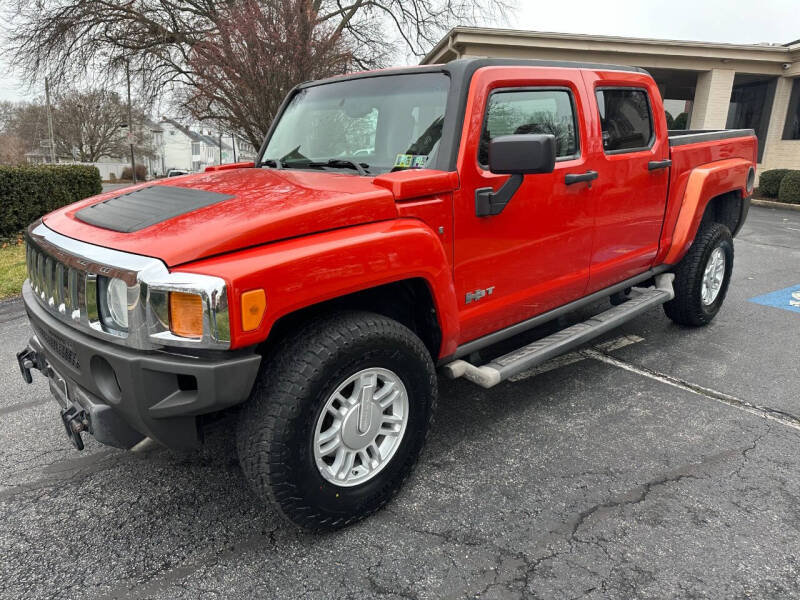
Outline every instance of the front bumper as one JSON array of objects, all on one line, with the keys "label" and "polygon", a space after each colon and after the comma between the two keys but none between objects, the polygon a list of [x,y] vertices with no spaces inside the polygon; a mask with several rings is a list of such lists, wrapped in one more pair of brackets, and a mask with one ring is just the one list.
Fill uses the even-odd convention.
[{"label": "front bumper", "polygon": [[102,443],[129,448],[145,435],[171,448],[195,448],[201,441],[197,417],[233,406],[244,401],[248,396],[258,373],[261,357],[253,352],[226,352],[224,357],[198,357],[155,351],[132,350],[91,337],[64,324],[47,313],[36,300],[29,285],[26,281],[23,287],[23,301],[34,333],[28,347],[38,359],[29,363],[50,378],[54,396],[64,405],[59,395],[62,387],[68,403],[79,405],[87,415],[87,429]]}]

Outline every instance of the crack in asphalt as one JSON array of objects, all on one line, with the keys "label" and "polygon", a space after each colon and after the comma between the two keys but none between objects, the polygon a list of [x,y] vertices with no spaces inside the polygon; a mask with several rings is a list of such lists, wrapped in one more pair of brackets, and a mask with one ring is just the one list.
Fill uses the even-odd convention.
[{"label": "crack in asphalt", "polygon": [[[575,539],[578,531],[581,527],[591,516],[600,511],[608,509],[614,509],[626,506],[638,504],[644,502],[653,489],[673,483],[676,483],[685,479],[697,479],[699,478],[691,474],[679,474],[675,476],[667,476],[647,482],[638,488],[638,493],[632,498],[624,497],[618,500],[613,500],[597,504],[579,513],[572,527],[570,539]],[[632,492],[628,492],[625,496],[629,496],[637,490],[635,488]]]},{"label": "crack in asphalt", "polygon": [[[519,594],[523,597],[530,597],[532,579],[544,563],[575,554],[577,544],[593,546],[600,550],[611,565],[620,565],[619,560],[612,555],[603,543],[605,539],[582,539],[578,534],[595,516],[600,517],[625,507],[643,504],[654,493],[660,489],[684,481],[700,480],[709,477],[705,472],[728,462],[731,458],[739,456],[745,461],[749,460],[748,456],[773,429],[769,423],[746,447],[725,450],[705,457],[701,462],[682,466],[666,474],[651,480],[581,511],[561,526],[549,529],[547,535],[556,537],[546,543],[547,548],[557,543],[560,537],[568,546],[562,550],[549,549],[547,553],[534,558],[522,551],[516,552],[500,545],[494,540],[479,536],[462,536],[452,529],[440,531],[417,527],[409,524],[403,525],[409,530],[417,534],[433,536],[448,544],[472,547],[487,548],[496,552],[493,580],[476,594],[470,594],[470,597],[479,598],[493,588],[500,588],[509,593]],[[602,594],[608,583],[608,578],[584,565],[574,563],[574,567],[583,569],[600,580],[597,584],[583,590],[574,598],[580,598],[599,590]],[[517,560],[520,564],[504,577],[499,573],[503,558]],[[394,517],[403,518],[394,511],[386,509]],[[734,472],[740,477],[742,465]],[[521,585],[522,591],[516,588]]]}]

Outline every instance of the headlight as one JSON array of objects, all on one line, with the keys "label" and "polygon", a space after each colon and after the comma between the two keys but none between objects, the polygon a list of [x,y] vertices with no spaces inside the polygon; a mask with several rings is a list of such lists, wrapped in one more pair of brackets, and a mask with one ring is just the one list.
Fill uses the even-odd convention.
[{"label": "headlight", "polygon": [[105,329],[121,332],[128,332],[128,324],[129,299],[128,287],[124,280],[99,276],[97,280],[99,308],[101,321]]},{"label": "headlight", "polygon": [[170,273],[157,266],[154,270],[141,272],[133,285],[118,277],[98,275],[86,279],[87,317],[92,328],[118,338],[127,338],[129,344],[134,347],[167,346],[226,348],[230,346],[230,330],[226,283],[221,278],[182,272]]}]

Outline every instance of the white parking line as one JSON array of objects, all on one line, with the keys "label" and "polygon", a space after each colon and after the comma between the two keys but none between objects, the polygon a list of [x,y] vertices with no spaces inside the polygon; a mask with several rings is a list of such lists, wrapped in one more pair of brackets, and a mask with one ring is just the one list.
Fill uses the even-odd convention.
[{"label": "white parking line", "polygon": [[[584,355],[579,351],[575,351],[559,356],[533,368],[522,372],[508,379],[511,381],[516,382],[568,365],[584,360],[588,357]],[[602,352],[610,352],[642,341],[645,339],[638,336],[632,335],[625,335],[602,343],[594,346]]]},{"label": "white parking line", "polygon": [[587,357],[591,358],[636,374],[721,403],[754,415],[777,422],[800,431],[800,419],[790,414],[771,408],[754,404],[731,395],[698,385],[667,374],[636,366],[630,363],[615,358],[595,349],[589,348],[577,352]]}]

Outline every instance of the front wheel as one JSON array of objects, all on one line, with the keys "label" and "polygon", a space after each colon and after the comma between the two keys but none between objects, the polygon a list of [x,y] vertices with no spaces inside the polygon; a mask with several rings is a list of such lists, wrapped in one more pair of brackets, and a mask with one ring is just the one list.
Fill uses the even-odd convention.
[{"label": "front wheel", "polygon": [[674,282],[675,298],[663,305],[667,316],[676,323],[691,326],[700,326],[708,324],[716,315],[720,309],[726,295],[732,274],[734,254],[731,232],[726,226],[718,223],[709,223],[702,226],[687,254],[678,265]]},{"label": "front wheel", "polygon": [[278,356],[264,367],[253,392],[240,417],[237,440],[240,463],[248,482],[257,494],[269,500],[284,517],[306,529],[330,529],[346,525],[377,511],[397,492],[412,469],[422,449],[436,400],[437,383],[434,366],[427,348],[413,332],[396,321],[372,313],[352,312],[327,317],[313,322],[286,343]]}]

